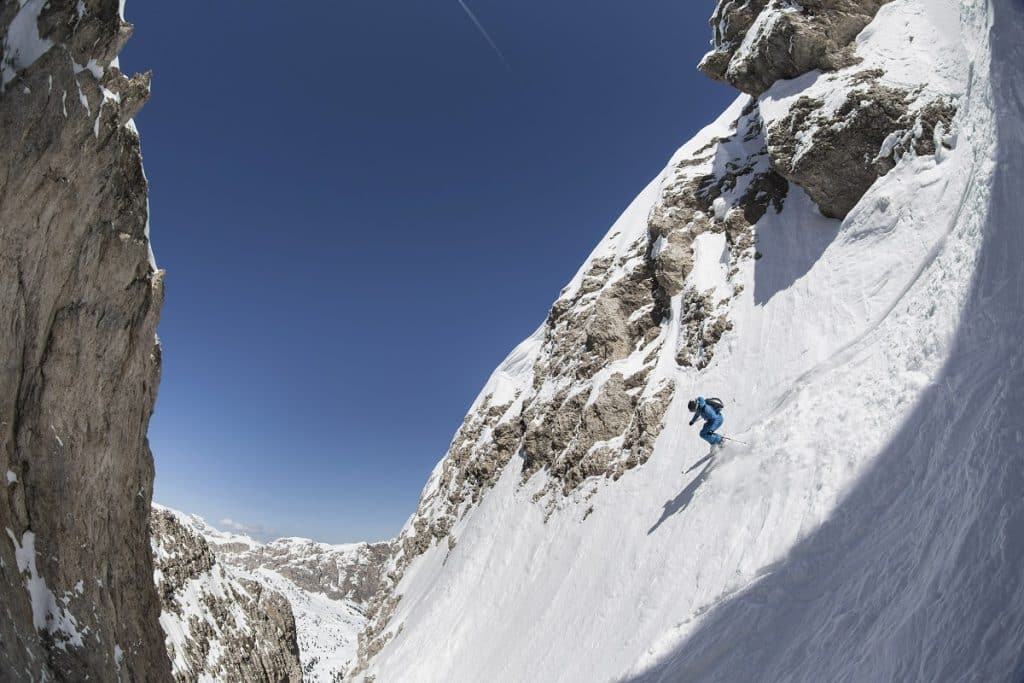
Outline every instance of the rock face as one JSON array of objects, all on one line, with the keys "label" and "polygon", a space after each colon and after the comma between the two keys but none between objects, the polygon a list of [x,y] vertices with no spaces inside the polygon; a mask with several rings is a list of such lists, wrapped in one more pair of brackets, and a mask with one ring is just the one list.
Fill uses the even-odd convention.
[{"label": "rock face", "polygon": [[213,679],[229,681],[302,681],[294,615],[284,596],[236,573],[217,558],[206,541],[180,521],[177,514],[167,509],[155,508],[151,518],[152,544],[155,566],[154,578],[163,610],[159,621],[166,634],[167,653],[172,661],[174,679],[185,682]]},{"label": "rock face", "polygon": [[758,98],[772,168],[785,179],[802,187],[827,217],[844,218],[877,178],[891,171],[900,156],[909,151],[921,155],[932,154],[949,128],[957,106],[945,84],[931,82],[925,73],[891,74],[881,67],[877,47],[899,48],[901,36],[888,36],[882,41],[868,36],[860,46],[854,41],[888,0],[813,0],[797,4],[781,0],[720,0],[712,19],[714,49],[701,61],[701,71]]},{"label": "rock face", "polygon": [[168,681],[171,672],[158,627],[159,603],[153,584],[147,529],[154,469],[145,434],[159,382],[160,355],[155,334],[162,298],[162,276],[153,263],[148,236],[147,189],[133,117],[148,96],[149,75],[128,78],[117,69],[115,58],[131,33],[115,0],[23,0],[0,2],[0,156],[0,233],[4,246],[0,253],[0,359],[0,678],[77,680],[81,679]]},{"label": "rock face", "polygon": [[903,154],[931,155],[942,142],[956,112],[955,101],[942,94],[927,95],[885,83],[882,72],[868,70],[835,75],[822,80],[831,87],[829,93],[799,95],[788,110],[771,121],[768,138],[772,160],[779,174],[801,186],[818,205],[825,216],[843,219],[877,179],[890,171]]},{"label": "rock face", "polygon": [[[384,563],[390,553],[390,543],[332,545],[299,538],[285,538],[263,544],[247,536],[220,531],[198,517],[155,506],[154,518],[162,521],[154,527],[154,549],[157,559],[157,580],[164,603],[163,623],[178,679],[191,680],[202,674],[233,680],[290,680],[297,676],[296,667],[300,665],[303,679],[311,681],[342,681],[355,656],[358,633],[363,629],[368,601],[378,590]],[[210,666],[208,641],[214,623],[219,664]],[[234,615],[244,614],[243,623],[261,628],[237,628]],[[258,652],[259,658],[241,660],[239,652]],[[297,661],[290,655],[297,645]]]},{"label": "rock face", "polygon": [[816,69],[831,71],[855,63],[857,59],[851,48],[852,41],[871,20],[881,6],[891,0],[806,0],[796,3],[785,0],[720,0],[711,20],[713,35],[713,50],[706,55],[699,66],[700,70],[711,78],[725,82],[748,94],[759,96],[779,79],[790,79]]}]

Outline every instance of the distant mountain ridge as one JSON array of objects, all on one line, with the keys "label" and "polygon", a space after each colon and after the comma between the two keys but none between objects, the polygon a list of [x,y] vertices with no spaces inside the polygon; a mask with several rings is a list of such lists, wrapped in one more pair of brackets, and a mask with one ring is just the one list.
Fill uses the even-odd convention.
[{"label": "distant mountain ridge", "polygon": [[[205,675],[227,680],[283,680],[340,681],[354,657],[359,633],[365,625],[364,611],[370,598],[378,590],[381,569],[391,547],[386,543],[333,545],[300,538],[284,538],[263,544],[244,534],[220,531],[199,517],[154,504],[153,528],[156,580],[163,604],[162,624],[177,680],[194,681]],[[188,571],[172,580],[165,567],[183,564],[175,558],[183,554],[203,559],[187,561]],[[211,625],[222,645],[214,649],[219,657],[210,658]],[[254,629],[250,624],[270,621],[275,628]],[[238,655],[251,652],[260,654],[243,660]],[[248,615],[244,620],[231,615],[240,613]]]}]

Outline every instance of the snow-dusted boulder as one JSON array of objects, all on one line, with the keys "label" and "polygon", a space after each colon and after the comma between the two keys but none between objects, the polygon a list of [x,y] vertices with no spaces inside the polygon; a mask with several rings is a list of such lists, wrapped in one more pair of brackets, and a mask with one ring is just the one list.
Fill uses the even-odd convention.
[{"label": "snow-dusted boulder", "polygon": [[865,71],[825,78],[831,85],[820,98],[803,90],[785,113],[772,119],[767,137],[773,165],[781,176],[802,187],[827,217],[844,218],[877,179],[892,170],[902,154],[932,155],[942,145],[956,111],[955,101],[952,97],[919,98],[919,93],[887,85],[879,72]]},{"label": "snow-dusted boulder", "polygon": [[904,2],[889,3],[878,0],[830,0],[796,3],[773,0],[769,2],[721,0],[712,19],[715,49],[703,59],[701,70],[756,97],[771,167],[787,180],[800,186],[817,204],[826,217],[844,218],[878,177],[887,174],[903,154],[931,155],[942,145],[956,111],[962,74],[958,74],[960,46],[949,42],[924,7]]},{"label": "snow-dusted boulder", "polygon": [[852,64],[857,60],[850,49],[850,43],[871,20],[880,7],[891,0],[802,0],[798,3],[787,0],[720,0],[710,22],[713,30],[713,48],[702,60],[698,68],[711,78],[725,82],[748,94],[758,96],[778,80],[793,78],[812,70],[830,71]]}]

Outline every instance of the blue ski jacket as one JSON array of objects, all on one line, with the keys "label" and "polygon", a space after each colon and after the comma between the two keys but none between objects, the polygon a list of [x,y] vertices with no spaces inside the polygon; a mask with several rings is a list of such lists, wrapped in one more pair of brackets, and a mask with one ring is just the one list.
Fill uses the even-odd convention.
[{"label": "blue ski jacket", "polygon": [[692,425],[699,419],[703,418],[707,422],[712,422],[721,417],[720,413],[714,409],[711,405],[707,404],[704,397],[697,397],[697,408],[689,424]]}]

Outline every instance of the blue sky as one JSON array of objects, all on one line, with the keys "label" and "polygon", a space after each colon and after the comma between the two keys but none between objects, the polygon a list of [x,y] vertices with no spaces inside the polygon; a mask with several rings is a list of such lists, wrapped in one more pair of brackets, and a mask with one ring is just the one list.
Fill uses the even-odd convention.
[{"label": "blue sky", "polygon": [[156,501],[265,536],[302,535],[330,542],[383,539],[395,535],[416,504],[422,486],[493,367],[543,320],[552,301],[608,227],[676,149],[732,100],[736,93],[699,75],[694,67],[707,47],[712,3],[674,0],[516,0],[465,0],[506,60],[506,65],[457,0],[382,3],[378,0],[290,3],[180,0],[176,2],[129,2],[126,13],[136,30],[120,61],[126,72],[154,70],[152,98],[138,118],[150,187],[152,236],[159,266],[167,270],[167,294],[160,331],[164,354],[163,378],[149,434],[156,463]]}]

